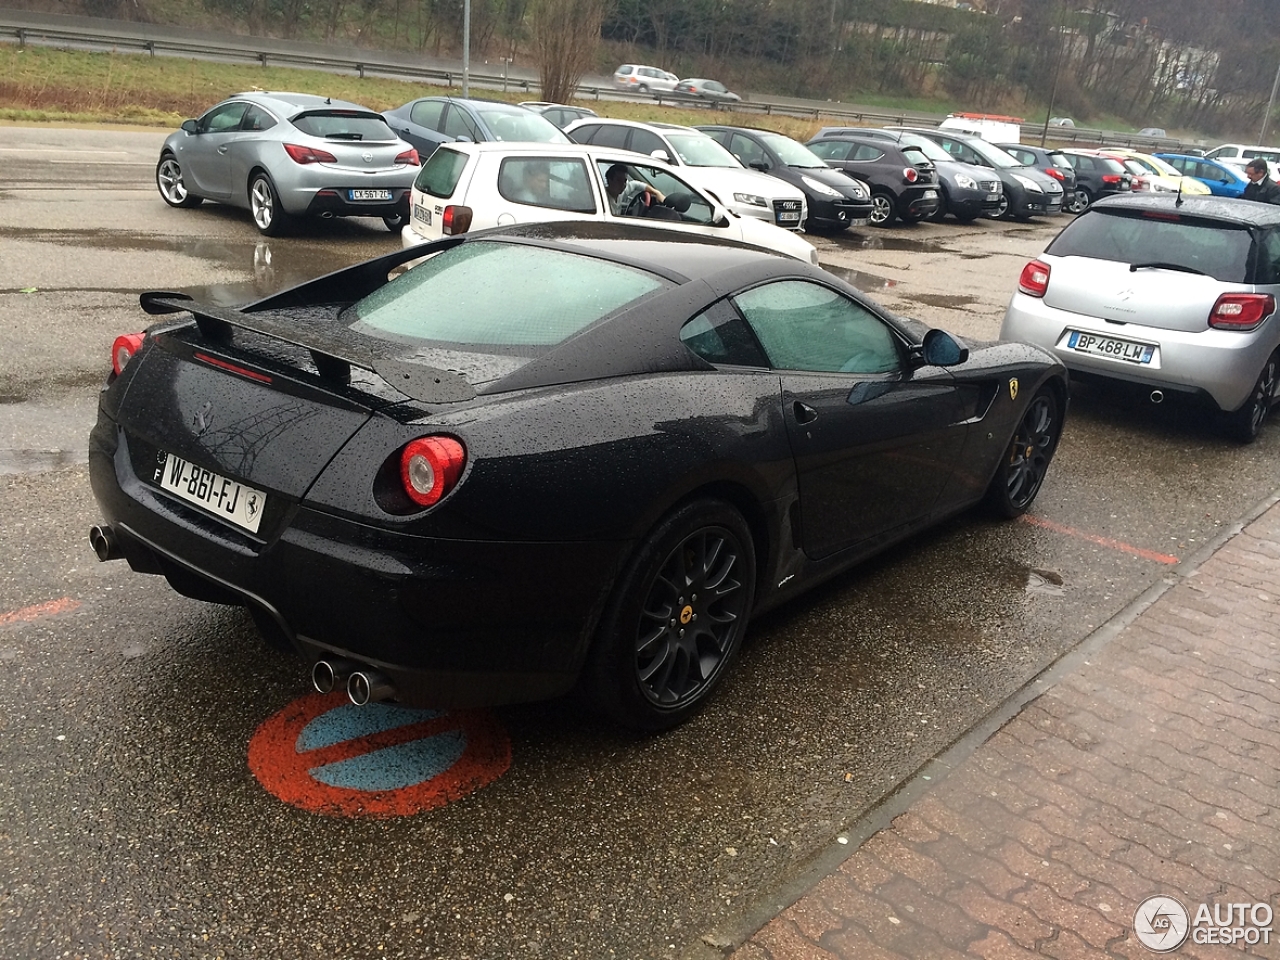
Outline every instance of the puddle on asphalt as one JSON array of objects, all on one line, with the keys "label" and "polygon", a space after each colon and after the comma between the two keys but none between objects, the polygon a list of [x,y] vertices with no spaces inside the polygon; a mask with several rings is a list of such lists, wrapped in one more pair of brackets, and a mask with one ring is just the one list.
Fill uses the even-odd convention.
[{"label": "puddle on asphalt", "polygon": [[976,302],[978,298],[961,295],[951,295],[915,293],[909,298],[914,302],[941,308],[960,308]]},{"label": "puddle on asphalt", "polygon": [[1065,588],[1062,576],[1052,571],[1037,569],[1027,569],[1025,589],[1029,596],[1039,596],[1060,597],[1065,595]]},{"label": "puddle on asphalt", "polygon": [[42,473],[87,463],[88,450],[38,450],[10,449],[0,451],[0,475],[8,475]]},{"label": "puddle on asphalt", "polygon": [[954,253],[951,248],[932,240],[919,240],[894,236],[882,236],[874,234],[851,234],[844,237],[832,237],[836,242],[845,247],[916,253]]},{"label": "puddle on asphalt", "polygon": [[822,264],[823,269],[843,280],[862,292],[871,294],[898,286],[899,281],[838,266]]}]

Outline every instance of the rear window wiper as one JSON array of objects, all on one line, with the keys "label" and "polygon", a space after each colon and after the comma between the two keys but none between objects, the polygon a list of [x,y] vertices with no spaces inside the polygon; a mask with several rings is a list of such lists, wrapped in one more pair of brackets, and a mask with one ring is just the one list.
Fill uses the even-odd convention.
[{"label": "rear window wiper", "polygon": [[1130,272],[1135,272],[1141,269],[1167,269],[1199,275],[1206,276],[1206,272],[1181,264],[1166,262],[1157,261],[1153,262],[1134,263],[1129,266]]}]

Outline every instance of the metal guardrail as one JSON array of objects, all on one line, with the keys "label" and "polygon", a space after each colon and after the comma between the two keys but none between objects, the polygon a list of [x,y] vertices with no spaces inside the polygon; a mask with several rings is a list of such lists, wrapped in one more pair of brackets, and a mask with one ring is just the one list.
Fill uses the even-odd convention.
[{"label": "metal guardrail", "polygon": [[[36,45],[135,50],[149,55],[186,56],[256,64],[306,68],[329,72],[422,81],[452,87],[461,85],[463,72],[455,63],[384,51],[359,50],[356,56],[335,55],[333,49],[320,44],[238,35],[232,36],[136,22],[0,9],[0,40]],[[944,117],[936,114],[873,111],[837,102],[754,96],[732,104],[733,112],[817,120],[825,118],[865,125],[935,125]],[[1050,126],[1047,137],[1056,144],[1109,145],[1178,153],[1187,143],[1174,139],[1158,139],[1111,131]],[[577,86],[578,98],[600,100],[603,93],[615,99],[645,102],[721,105],[666,93],[649,97],[629,96],[615,89],[607,79],[600,78]],[[528,94],[541,89],[538,79],[526,70],[513,74],[505,68],[503,74],[468,71],[468,83],[492,89],[513,87]],[[1021,124],[1022,142],[1038,143],[1044,129],[1043,123]]]}]

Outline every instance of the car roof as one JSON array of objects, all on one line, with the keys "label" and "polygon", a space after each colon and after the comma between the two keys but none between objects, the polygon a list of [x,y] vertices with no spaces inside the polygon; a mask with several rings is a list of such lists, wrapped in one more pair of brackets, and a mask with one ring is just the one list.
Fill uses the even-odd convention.
[{"label": "car roof", "polygon": [[656,121],[652,122],[637,121],[605,117],[588,117],[574,123],[583,125],[594,124],[627,127],[649,130],[655,132],[675,131],[700,133],[702,132],[691,126]]},{"label": "car roof", "polygon": [[1183,196],[1180,201],[1172,194],[1129,193],[1116,195],[1095,202],[1091,209],[1102,210],[1124,210],[1172,212],[1230,223],[1254,227],[1267,227],[1280,225],[1280,206],[1245,203],[1235,198],[1208,196]]},{"label": "car roof", "polygon": [[237,94],[227,99],[232,100],[244,99],[261,104],[287,116],[308,110],[323,108],[357,110],[367,113],[377,113],[367,107],[353,102],[314,95],[283,91],[249,91]]}]

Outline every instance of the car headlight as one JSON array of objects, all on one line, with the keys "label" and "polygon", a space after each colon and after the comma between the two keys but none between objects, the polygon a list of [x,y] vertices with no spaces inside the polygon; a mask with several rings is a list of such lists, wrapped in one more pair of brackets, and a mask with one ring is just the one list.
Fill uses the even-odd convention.
[{"label": "car headlight", "polygon": [[1154,192],[1170,192],[1174,193],[1178,192],[1178,187],[1159,180],[1152,179],[1148,182]]},{"label": "car headlight", "polygon": [[757,195],[742,193],[734,193],[734,198],[736,202],[747,205],[767,208],[769,205],[765,199]]},{"label": "car headlight", "polygon": [[1030,179],[1020,175],[1013,175],[1016,180],[1028,191],[1039,193],[1043,193],[1044,191],[1040,184]]},{"label": "car headlight", "polygon": [[814,192],[825,196],[837,198],[841,196],[840,192],[828,185],[807,176],[802,176],[802,183]]},{"label": "car headlight", "polygon": [[972,178],[964,174],[960,174],[955,177],[955,183],[960,187],[967,190],[974,190],[978,189],[977,182]]}]

